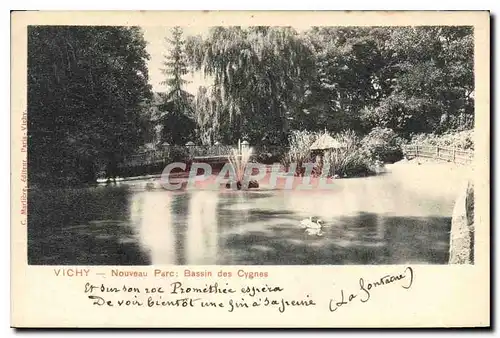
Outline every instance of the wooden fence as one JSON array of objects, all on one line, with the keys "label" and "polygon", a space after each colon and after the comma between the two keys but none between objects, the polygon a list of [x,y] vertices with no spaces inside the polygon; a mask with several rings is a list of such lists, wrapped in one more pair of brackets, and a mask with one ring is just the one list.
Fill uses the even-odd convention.
[{"label": "wooden fence", "polygon": [[403,152],[406,157],[410,159],[412,158],[419,157],[435,159],[454,163],[458,164],[467,165],[473,163],[473,156],[474,152],[455,148],[427,145],[407,145],[403,147]]}]

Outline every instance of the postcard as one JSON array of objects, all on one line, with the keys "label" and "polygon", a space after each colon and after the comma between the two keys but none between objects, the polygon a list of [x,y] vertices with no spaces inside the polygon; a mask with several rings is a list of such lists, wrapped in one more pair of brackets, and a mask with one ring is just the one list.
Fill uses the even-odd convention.
[{"label": "postcard", "polygon": [[18,328],[42,327],[89,328],[336,328],[490,327],[490,65],[490,17],[488,11],[349,11],[78,11],[70,12],[12,11],[11,198],[11,326]]}]

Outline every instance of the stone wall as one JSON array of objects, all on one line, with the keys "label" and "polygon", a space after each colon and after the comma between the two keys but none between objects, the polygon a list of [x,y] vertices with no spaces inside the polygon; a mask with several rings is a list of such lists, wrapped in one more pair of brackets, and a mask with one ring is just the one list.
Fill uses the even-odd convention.
[{"label": "stone wall", "polygon": [[473,183],[469,181],[460,194],[456,201],[453,212],[450,239],[450,251],[449,264],[474,264],[474,190]]}]

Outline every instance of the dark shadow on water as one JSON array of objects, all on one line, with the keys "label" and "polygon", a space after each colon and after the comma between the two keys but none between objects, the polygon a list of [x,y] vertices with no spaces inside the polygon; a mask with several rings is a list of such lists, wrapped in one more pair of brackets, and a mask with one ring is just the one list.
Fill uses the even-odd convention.
[{"label": "dark shadow on water", "polygon": [[444,217],[394,217],[368,213],[361,213],[353,217],[344,217],[334,220],[325,227],[323,236],[307,235],[303,229],[276,225],[261,231],[256,231],[231,235],[226,241],[227,246],[226,252],[233,252],[232,256],[225,259],[221,264],[262,265],[303,265],[307,264],[322,265],[343,265],[356,264],[365,265],[414,263],[421,264],[448,264],[449,232],[452,219]]},{"label": "dark shadow on water", "polygon": [[60,191],[30,192],[28,196],[29,213],[28,222],[28,264],[33,265],[150,265],[150,259],[139,247],[134,238],[134,234],[128,223],[128,207],[127,190],[122,188],[111,189],[91,188]]},{"label": "dark shadow on water", "polygon": [[249,214],[247,218],[248,223],[249,222],[253,222],[264,221],[275,218],[286,218],[290,220],[295,221],[299,219],[298,217],[294,216],[295,214],[294,212],[286,210],[278,211],[267,210],[257,209],[253,209]]}]

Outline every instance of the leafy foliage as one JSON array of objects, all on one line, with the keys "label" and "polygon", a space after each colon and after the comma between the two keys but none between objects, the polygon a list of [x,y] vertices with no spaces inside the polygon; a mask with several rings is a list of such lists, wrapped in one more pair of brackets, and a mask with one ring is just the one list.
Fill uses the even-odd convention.
[{"label": "leafy foliage", "polygon": [[[308,161],[308,148],[318,133],[325,130],[354,144],[348,153],[331,153],[324,159],[332,164],[336,174],[368,170],[374,160],[392,161],[400,155],[397,149],[404,140],[455,145],[467,149],[473,148],[472,136],[465,136],[474,125],[473,29],[465,26],[441,27],[315,27],[301,31],[288,27],[213,27],[205,36],[190,36],[184,39],[182,28],[174,27],[167,41],[170,46],[163,65],[167,92],[152,95],[148,80],[146,43],[138,27],[58,26],[31,26],[28,30],[28,145],[31,182],[58,183],[75,183],[93,181],[98,170],[105,168],[111,177],[122,159],[146,144],[156,146],[163,143],[182,145],[189,141],[200,141],[207,146],[219,142],[228,145],[244,139],[259,147],[290,146],[284,162]],[[201,87],[194,96],[185,90],[188,71],[203,73],[213,84]],[[259,151],[256,156],[276,157],[274,153]],[[351,129],[352,134],[341,133]]]},{"label": "leafy foliage", "polygon": [[471,27],[423,27],[316,27],[300,32],[288,27],[214,27],[206,37],[189,37],[186,46],[190,66],[196,71],[201,71],[214,79],[213,86],[199,90],[196,100],[197,121],[203,142],[233,142],[239,138],[246,138],[254,144],[268,143],[285,144],[291,130],[319,131],[325,128],[333,132],[350,129],[365,135],[374,127],[389,128],[406,139],[413,133],[441,133],[451,130],[465,130],[473,127],[474,119],[473,48],[473,32]]},{"label": "leafy foliage", "polygon": [[206,38],[193,37],[188,40],[187,48],[191,66],[196,70],[201,71],[214,79],[212,89],[201,88],[198,96],[196,108],[201,131],[206,140],[234,143],[237,139],[244,138],[253,143],[269,144],[286,142],[287,122],[292,110],[296,108],[304,95],[304,89],[302,85],[310,75],[306,69],[312,69],[311,51],[296,31],[288,27],[213,27]]},{"label": "leafy foliage", "polygon": [[444,132],[451,129],[458,130],[469,129],[473,127],[474,116],[473,83],[473,42],[472,27],[426,27],[408,28],[397,28],[391,32],[388,46],[392,53],[390,63],[395,72],[391,93],[382,100],[376,107],[366,108],[364,112],[364,117],[370,126],[389,127],[407,137],[412,133]]},{"label": "leafy foliage", "polygon": [[146,61],[149,57],[145,49],[146,43],[138,27],[58,26],[29,26],[28,33],[28,156],[30,164],[29,178],[31,183],[48,183],[59,184],[89,182],[94,179],[98,170],[105,167],[111,176],[118,163],[125,156],[135,151],[144,140],[148,117],[144,113],[146,100],[151,97]]},{"label": "leafy foliage", "polygon": [[392,129],[376,127],[367,135],[362,140],[362,146],[365,153],[370,159],[374,161],[377,160],[386,163],[392,163],[400,160],[403,156],[401,148],[403,141]]},{"label": "leafy foliage", "polygon": [[307,163],[311,158],[311,153],[310,148],[313,143],[317,140],[320,134],[316,132],[300,131],[295,130],[290,133],[289,140],[289,150],[285,155],[283,161],[286,166],[292,163],[296,163],[297,167],[296,170],[299,175],[303,175],[306,169],[302,167],[304,163]]},{"label": "leafy foliage", "polygon": [[437,146],[461,149],[464,150],[474,150],[474,136],[472,130],[466,130],[468,131],[454,132],[448,132],[444,134],[440,135],[432,134],[419,134],[413,135],[410,141],[410,144],[425,145]]},{"label": "leafy foliage", "polygon": [[168,91],[161,96],[161,103],[157,108],[162,112],[160,121],[162,126],[162,141],[171,144],[182,145],[194,139],[195,135],[196,124],[193,118],[193,95],[183,89],[184,85],[188,82],[183,78],[188,72],[187,65],[187,58],[185,50],[185,42],[183,38],[183,30],[179,27],[175,27],[171,29],[172,37],[165,39],[171,46],[163,64],[164,68],[162,70],[167,79],[161,84],[167,85]]},{"label": "leafy foliage", "polygon": [[328,176],[361,176],[373,173],[374,161],[363,152],[361,141],[354,131],[350,130],[346,130],[332,136],[343,145],[341,148],[329,150],[324,153],[324,167],[329,169]]},{"label": "leafy foliage", "polygon": [[329,136],[329,132],[292,131],[290,138],[290,147],[284,158],[283,164],[287,166],[293,163],[297,163],[296,175],[300,176],[304,175],[305,169],[301,166],[306,163],[314,162],[313,175],[320,175],[325,169],[327,176],[331,177],[336,175],[341,176],[355,176],[371,174],[375,171],[376,163],[375,157],[369,156],[363,146],[362,141],[354,131],[350,130],[346,130],[330,135],[342,145],[340,148],[326,150],[315,153],[310,150],[311,145],[320,137],[325,133]]}]

